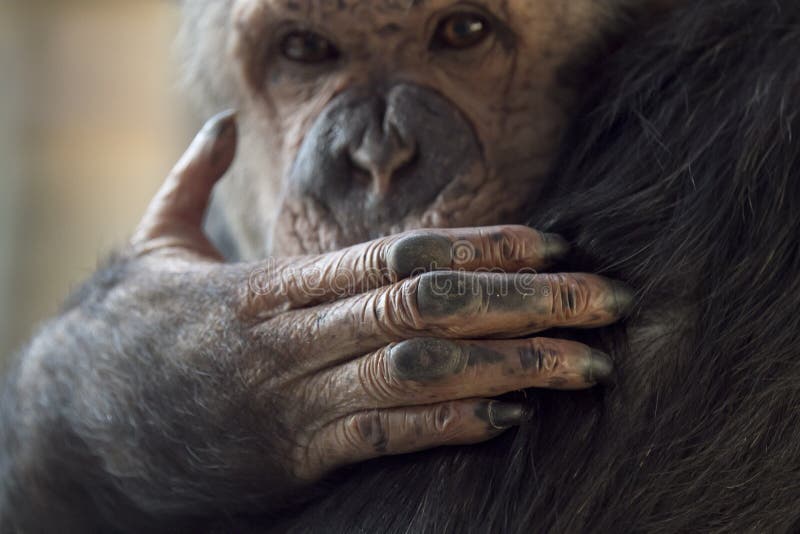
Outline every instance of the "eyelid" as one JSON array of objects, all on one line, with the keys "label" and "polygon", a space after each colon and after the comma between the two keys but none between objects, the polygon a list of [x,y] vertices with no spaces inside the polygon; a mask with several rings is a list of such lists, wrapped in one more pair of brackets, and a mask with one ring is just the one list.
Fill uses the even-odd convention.
[{"label": "eyelid", "polygon": [[[493,29],[491,22],[485,17],[477,13],[461,11],[458,11],[441,18],[429,46],[436,49],[465,50],[479,45],[491,36]],[[453,29],[449,26],[460,18],[469,18],[481,25],[480,34],[471,36],[478,38],[473,42],[460,47],[448,39],[448,30]]]},{"label": "eyelid", "polygon": [[459,13],[472,14],[483,18],[488,23],[490,30],[490,34],[495,36],[501,43],[506,50],[516,42],[516,35],[509,24],[503,18],[496,14],[488,7],[478,2],[464,0],[436,11],[428,20],[425,25],[425,34],[429,47],[434,42],[436,34],[441,23],[449,17]]},{"label": "eyelid", "polygon": [[342,51],[335,38],[328,34],[325,30],[310,24],[306,21],[298,20],[283,20],[273,26],[270,32],[270,48],[274,50],[279,50],[280,44],[284,42],[287,37],[293,33],[310,33],[315,34],[323,38],[333,45],[336,50]]},{"label": "eyelid", "polygon": [[[327,69],[335,68],[345,59],[345,54],[337,41],[324,30],[306,21],[295,19],[284,19],[275,23],[271,27],[268,35],[264,63],[266,71],[274,68],[287,69],[287,72],[293,72],[297,75],[305,75],[306,73],[323,72]],[[329,61],[315,62],[304,62],[291,60],[282,54],[281,45],[289,35],[296,32],[308,32],[313,33],[327,40],[333,47],[337,55]]]},{"label": "eyelid", "polygon": [[[335,60],[339,57],[339,50],[333,42],[316,32],[302,31],[290,31],[280,42],[281,53],[284,57],[295,62],[312,64]],[[319,59],[298,57],[290,57],[288,45],[293,38],[301,40],[300,46],[308,46],[311,40],[315,41],[319,40],[318,44],[322,44],[329,54]]]}]

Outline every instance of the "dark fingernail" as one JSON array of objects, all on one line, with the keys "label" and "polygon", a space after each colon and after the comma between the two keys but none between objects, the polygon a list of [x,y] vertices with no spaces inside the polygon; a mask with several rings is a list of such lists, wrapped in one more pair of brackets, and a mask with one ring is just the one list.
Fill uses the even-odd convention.
[{"label": "dark fingernail", "polygon": [[635,302],[635,292],[625,284],[616,281],[612,281],[611,284],[613,296],[613,313],[619,317],[625,317],[631,312]]},{"label": "dark fingernail", "polygon": [[519,403],[508,403],[497,401],[490,401],[487,405],[485,419],[494,429],[504,429],[520,425],[528,419],[528,413],[525,406]]},{"label": "dark fingernail", "polygon": [[592,349],[588,361],[585,374],[585,379],[588,384],[602,384],[606,385],[613,384],[614,380],[614,364],[610,357],[605,353],[598,350]]},{"label": "dark fingernail", "polygon": [[391,348],[386,356],[389,369],[398,379],[422,382],[433,381],[457,374],[464,370],[467,364],[467,356],[459,345],[450,341],[444,340],[419,338],[401,342]]},{"label": "dark fingernail", "polygon": [[557,234],[549,233],[543,233],[543,238],[544,242],[543,247],[543,255],[545,259],[552,261],[563,258],[570,251],[570,245],[564,238]]},{"label": "dark fingernail", "polygon": [[440,269],[450,268],[452,251],[453,246],[450,240],[442,236],[422,234],[402,238],[391,247],[387,255],[387,265],[392,272],[403,278]]},{"label": "dark fingernail", "polygon": [[213,139],[218,139],[230,134],[235,130],[237,111],[231,109],[219,113],[208,120],[204,126],[205,134]]}]

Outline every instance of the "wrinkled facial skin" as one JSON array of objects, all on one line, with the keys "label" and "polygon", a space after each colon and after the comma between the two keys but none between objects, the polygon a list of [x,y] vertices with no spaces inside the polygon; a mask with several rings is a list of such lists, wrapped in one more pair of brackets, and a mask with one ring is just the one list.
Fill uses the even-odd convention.
[{"label": "wrinkled facial skin", "polygon": [[[229,81],[216,93],[238,110],[242,140],[235,170],[219,191],[217,203],[225,206],[225,218],[243,259],[324,252],[411,228],[475,226],[519,222],[537,196],[568,119],[575,91],[561,76],[565,67],[603,32],[612,17],[608,0],[482,0],[232,0],[208,6],[225,26],[226,59],[217,61]],[[488,29],[483,40],[466,48],[442,47],[439,38],[443,22],[461,12],[479,17]],[[293,62],[284,54],[286,37],[296,31],[316,33],[336,49],[336,58],[316,63]]]}]

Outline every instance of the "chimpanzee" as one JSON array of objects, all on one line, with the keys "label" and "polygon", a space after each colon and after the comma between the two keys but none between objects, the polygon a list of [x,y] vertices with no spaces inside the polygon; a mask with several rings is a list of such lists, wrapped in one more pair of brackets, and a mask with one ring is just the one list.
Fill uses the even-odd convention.
[{"label": "chimpanzee", "polygon": [[[3,393],[0,524],[11,531],[113,531],[196,530],[214,523],[226,530],[357,532],[787,530],[798,526],[798,433],[793,415],[800,378],[795,310],[798,268],[794,132],[800,9],[787,1],[723,0],[685,5],[658,21],[644,19],[670,2],[536,0],[531,2],[221,0],[186,3],[190,78],[210,108],[236,107],[209,123],[161,189],[130,244],[93,277],[24,349]],[[210,216],[211,242],[200,229],[210,189],[230,165],[237,149],[239,155],[215,195]],[[614,380],[614,385],[571,394],[522,388],[580,389]],[[606,327],[630,311],[636,311],[627,324],[590,332],[569,327]],[[536,274],[556,262],[563,271],[601,274]],[[442,444],[457,446],[398,456]],[[557,326],[546,338],[528,336]]]}]

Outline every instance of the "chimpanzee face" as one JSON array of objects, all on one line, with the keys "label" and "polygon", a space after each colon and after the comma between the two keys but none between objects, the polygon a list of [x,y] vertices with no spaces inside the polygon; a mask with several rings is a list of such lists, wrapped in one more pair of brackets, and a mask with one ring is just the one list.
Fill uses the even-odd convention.
[{"label": "chimpanzee face", "polygon": [[[563,133],[577,89],[562,74],[610,24],[613,0],[227,0],[216,0],[199,9],[214,13],[196,18],[192,32],[213,32],[219,41],[217,47],[207,45],[197,54],[222,53],[215,61],[197,60],[223,72],[207,74],[211,91],[239,110],[241,141],[237,166],[219,193],[226,208],[226,217],[246,257],[322,252],[407,229],[419,227],[455,227],[517,222],[536,198]],[[196,21],[216,21],[225,30],[204,28]]]}]

